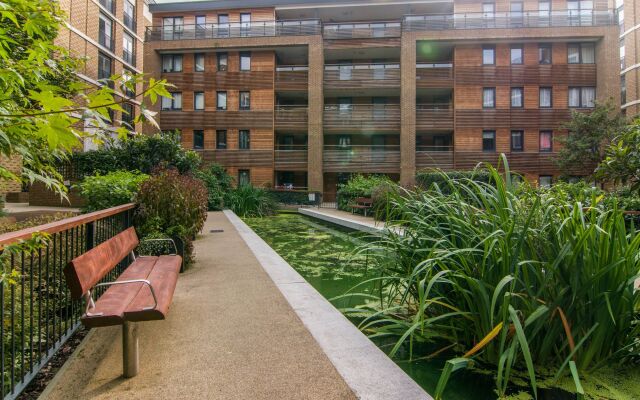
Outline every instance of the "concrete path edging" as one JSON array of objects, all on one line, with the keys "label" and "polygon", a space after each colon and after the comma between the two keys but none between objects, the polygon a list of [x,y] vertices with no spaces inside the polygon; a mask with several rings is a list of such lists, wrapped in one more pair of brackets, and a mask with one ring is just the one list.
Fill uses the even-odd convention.
[{"label": "concrete path edging", "polygon": [[358,398],[369,400],[433,400],[428,394],[327,300],[319,293],[279,255],[232,211],[225,210],[224,213],[313,337],[339,373]]},{"label": "concrete path edging", "polygon": [[299,208],[298,212],[304,215],[319,219],[328,222],[334,223],[334,224],[352,229],[369,233],[379,233],[384,229],[383,226],[377,226],[372,223],[370,224],[364,223],[357,220],[348,218],[335,216],[312,209],[308,208]]}]

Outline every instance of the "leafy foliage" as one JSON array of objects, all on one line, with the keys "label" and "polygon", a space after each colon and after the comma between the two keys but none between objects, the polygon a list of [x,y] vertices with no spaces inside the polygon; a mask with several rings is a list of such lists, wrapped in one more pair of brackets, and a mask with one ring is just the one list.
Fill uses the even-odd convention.
[{"label": "leafy foliage", "polygon": [[420,171],[416,175],[416,184],[423,189],[430,189],[434,184],[439,186],[441,190],[446,190],[447,183],[453,180],[470,179],[477,182],[489,183],[491,179],[491,175],[488,171],[481,169],[477,169],[472,171],[453,171],[431,170]]},{"label": "leafy foliage", "polygon": [[338,204],[338,208],[342,210],[351,211],[351,206],[358,197],[372,198],[374,191],[378,186],[388,186],[395,185],[391,179],[384,175],[365,175],[357,174],[352,176],[346,184],[340,185],[337,192]]},{"label": "leafy foliage", "polygon": [[83,211],[88,212],[100,210],[131,202],[134,201],[142,183],[149,178],[149,176],[138,172],[118,171],[104,175],[86,176],[79,186],[82,195],[86,201]]},{"label": "leafy foliage", "polygon": [[233,212],[242,217],[259,217],[271,215],[275,213],[277,206],[275,200],[268,191],[262,188],[255,187],[249,184],[240,185],[235,189],[228,193],[225,199],[225,206],[231,209]]},{"label": "leafy foliage", "polygon": [[69,212],[57,212],[55,213],[44,214],[25,219],[21,221],[0,223],[0,234],[16,231],[49,223],[72,217],[76,214]]},{"label": "leafy foliage", "polygon": [[207,191],[202,181],[189,175],[180,175],[176,169],[159,169],[141,185],[137,200],[139,205],[135,220],[136,228],[141,237],[160,234],[178,238],[185,243],[186,261],[190,260],[193,248],[192,241],[202,229],[207,216]]},{"label": "leafy foliage", "polygon": [[151,173],[156,168],[177,168],[179,172],[183,174],[195,171],[200,164],[201,159],[195,152],[184,150],[181,145],[176,131],[162,134],[148,135],[136,135],[125,141],[119,141],[111,146],[91,151],[74,153],[70,160],[76,169],[76,173],[80,176],[99,174],[104,174],[120,170],[140,171],[147,174]]},{"label": "leafy foliage", "polygon": [[598,167],[596,174],[597,177],[616,184],[628,184],[632,186],[634,190],[640,191],[640,118],[626,129],[621,130],[611,143],[605,150],[605,158]]},{"label": "leafy foliage", "polygon": [[226,195],[232,190],[233,178],[227,173],[223,167],[218,164],[213,163],[196,172],[196,177],[202,180],[208,192],[208,210],[213,211],[222,210],[224,206],[224,200]]},{"label": "leafy foliage", "polygon": [[311,192],[299,190],[283,190],[278,189],[274,190],[268,190],[268,193],[274,198],[277,203],[289,205],[316,205],[319,198],[316,194],[316,200],[312,201],[309,200],[309,194],[315,192]]},{"label": "leafy foliage", "polygon": [[412,350],[420,343],[429,343],[454,357],[445,371],[436,397],[440,396],[450,372],[473,363],[494,369],[498,394],[503,397],[515,378],[526,377],[534,394],[541,371],[551,371],[558,377],[572,371],[577,386],[578,373],[592,370],[614,361],[624,363],[639,359],[640,317],[637,312],[640,293],[633,288],[640,271],[640,235],[632,228],[630,232],[614,200],[610,208],[592,207],[586,211],[580,201],[568,202],[545,191],[538,192],[533,199],[525,197],[514,184],[505,161],[505,177],[489,165],[492,184],[466,179],[445,179],[447,190],[407,191],[393,198],[389,223],[393,228],[381,240],[365,247],[383,271],[377,307],[371,304],[361,328],[375,337],[393,337],[397,341],[390,352],[392,356],[407,343]]},{"label": "leafy foliage", "polygon": [[[64,159],[88,137],[99,143],[103,141],[109,128],[109,111],[122,111],[122,99],[116,100],[116,90],[108,85],[95,87],[79,82],[73,72],[82,62],[69,56],[67,51],[53,43],[64,17],[57,2],[41,0],[8,0],[0,4],[0,137],[0,154],[7,157],[22,157],[22,174],[15,174],[0,164],[0,178],[18,181],[41,182],[64,195],[66,189],[54,165]],[[148,100],[154,104],[160,96],[170,97],[165,80],[149,79],[144,92],[137,94],[138,100]],[[140,74],[132,77],[112,76],[111,80],[118,83],[113,87],[122,86],[131,87],[144,81]],[[135,122],[153,121],[153,114],[143,106],[141,113],[135,117]],[[128,132],[123,126],[116,130],[122,137]],[[95,128],[91,130],[79,130],[78,125],[85,125]]]},{"label": "leafy foliage", "polygon": [[597,104],[591,112],[587,113],[572,111],[571,120],[561,127],[568,130],[568,135],[556,137],[556,141],[562,145],[557,157],[556,162],[562,174],[566,176],[579,175],[584,171],[594,171],[595,167],[604,159],[604,147],[625,127],[625,120],[613,104]]}]

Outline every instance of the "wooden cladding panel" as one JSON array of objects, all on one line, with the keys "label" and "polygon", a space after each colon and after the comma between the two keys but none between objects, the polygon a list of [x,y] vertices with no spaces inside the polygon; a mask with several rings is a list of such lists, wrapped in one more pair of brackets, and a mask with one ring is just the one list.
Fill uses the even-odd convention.
[{"label": "wooden cladding panel", "polygon": [[185,91],[192,90],[198,91],[209,90],[228,90],[232,89],[239,90],[273,89],[273,72],[269,71],[229,72],[217,72],[213,73],[199,72],[167,73],[162,74],[163,79],[176,86],[175,91],[181,90]]},{"label": "wooden cladding panel", "polygon": [[453,130],[454,125],[453,116],[453,110],[449,109],[441,110],[422,110],[418,109],[416,112],[416,130],[428,130],[432,129],[439,130]]},{"label": "wooden cladding panel", "polygon": [[308,127],[308,113],[306,108],[296,108],[289,110],[275,110],[275,125],[276,129],[281,130],[289,130],[306,131]]},{"label": "wooden cladding panel", "polygon": [[275,89],[279,91],[308,91],[308,71],[276,71],[275,76]]},{"label": "wooden cladding panel", "polygon": [[328,40],[324,40],[324,50],[350,49],[379,48],[397,48],[401,46],[401,38],[370,38],[348,39]]},{"label": "wooden cladding panel", "polygon": [[[518,152],[506,152],[505,154],[509,163],[509,168],[516,172],[527,172],[539,174],[548,174],[552,175],[558,172],[557,168],[554,163],[556,153]],[[495,166],[498,165],[501,153],[475,152],[466,152],[456,151],[454,156],[455,162],[455,169],[466,170],[473,169],[479,163],[490,163]]]},{"label": "wooden cladding panel", "polygon": [[341,150],[325,150],[323,154],[323,168],[324,172],[351,172],[374,173],[399,173],[400,169],[400,151],[381,151],[377,152],[373,151],[350,153],[352,152]]},{"label": "wooden cladding panel", "polygon": [[181,129],[186,126],[196,126],[201,129],[210,128],[225,129],[229,128],[252,129],[256,128],[263,129],[273,129],[273,112],[265,111],[184,111],[162,111],[160,114],[160,124],[163,130],[174,129]]},{"label": "wooden cladding panel", "polygon": [[448,88],[453,87],[454,82],[453,77],[453,68],[417,68],[416,73],[416,87],[421,88]]},{"label": "wooden cladding panel", "polygon": [[453,169],[454,161],[453,152],[449,151],[444,151],[440,152],[436,151],[416,151],[416,169],[437,168],[445,170],[449,170]]},{"label": "wooden cladding panel", "polygon": [[204,150],[198,152],[202,156],[204,163],[210,163],[214,162],[226,167],[246,168],[247,167],[272,167],[274,159],[272,150]]},{"label": "wooden cladding panel", "polygon": [[394,88],[400,86],[400,69],[355,69],[350,71],[350,79],[340,79],[340,71],[330,70],[324,72],[324,87],[327,89],[354,89],[377,88]]},{"label": "wooden cladding panel", "polygon": [[308,166],[307,161],[307,150],[275,150],[275,168],[281,170],[287,170],[306,171]]},{"label": "wooden cladding panel", "polygon": [[455,66],[455,81],[457,85],[482,85],[486,86],[513,85],[523,85],[530,84],[543,86],[548,85],[589,86],[596,86],[596,64],[578,64],[574,65],[564,64],[565,65],[505,66]]},{"label": "wooden cladding panel", "polygon": [[507,128],[519,129],[520,128],[539,128],[544,129],[557,128],[570,119],[570,111],[566,109],[523,109],[497,110],[493,109],[491,110],[456,110],[455,114],[456,122],[456,128],[473,128],[484,129]]}]

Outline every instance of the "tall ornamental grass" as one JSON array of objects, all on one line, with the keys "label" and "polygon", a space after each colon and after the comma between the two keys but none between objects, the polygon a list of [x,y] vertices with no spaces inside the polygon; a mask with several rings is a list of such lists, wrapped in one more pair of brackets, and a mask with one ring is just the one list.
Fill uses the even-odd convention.
[{"label": "tall ornamental grass", "polygon": [[615,203],[611,209],[586,208],[579,202],[568,204],[542,192],[533,198],[522,197],[512,182],[505,159],[505,175],[489,166],[490,182],[442,177],[444,187],[434,185],[429,190],[401,193],[390,200],[388,211],[393,229],[381,240],[367,246],[383,269],[382,286],[376,307],[370,307],[361,328],[375,337],[396,337],[391,356],[407,344],[413,357],[427,356],[416,352],[416,343],[428,343],[438,350],[430,356],[449,354],[451,359],[446,363],[435,395],[440,398],[450,376],[455,370],[475,365],[493,370],[498,394],[503,397],[516,376],[525,378],[537,398],[537,379],[551,371],[555,379],[567,374],[574,379],[576,393],[582,396],[580,374],[611,363],[626,363],[640,356],[640,294],[634,288],[634,281],[638,278],[640,237],[632,226],[630,231]]}]

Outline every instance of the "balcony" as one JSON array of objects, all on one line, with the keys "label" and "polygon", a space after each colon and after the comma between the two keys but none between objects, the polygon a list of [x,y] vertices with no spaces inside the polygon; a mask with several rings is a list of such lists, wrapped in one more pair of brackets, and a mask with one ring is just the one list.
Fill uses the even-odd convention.
[{"label": "balcony", "polygon": [[214,162],[226,167],[272,167],[274,155],[272,150],[199,150],[205,163],[209,163]]},{"label": "balcony", "polygon": [[275,152],[275,168],[280,170],[305,171],[307,170],[307,145],[276,145]]},{"label": "balcony", "polygon": [[353,145],[349,146],[335,145],[325,145],[323,155],[323,168],[324,172],[353,172],[376,173],[399,173],[400,167],[400,149],[398,145]]},{"label": "balcony", "polygon": [[278,130],[289,130],[306,131],[308,127],[308,107],[305,105],[290,105],[286,106],[275,106],[275,128]]},{"label": "balcony", "polygon": [[285,91],[308,91],[308,66],[292,65],[294,66],[280,66],[276,67],[275,80],[275,89]]},{"label": "balcony", "polygon": [[315,19],[308,20],[261,21],[252,22],[217,24],[194,24],[175,26],[155,26],[147,27],[146,32],[146,41],[163,41],[182,40],[205,39],[217,39],[251,37],[299,36],[310,35],[318,35],[321,31],[320,21]]},{"label": "balcony", "polygon": [[400,108],[398,104],[354,105],[334,104],[325,106],[323,122],[325,131],[342,131],[346,129],[354,129],[372,131],[398,131],[400,128]]},{"label": "balcony", "polygon": [[403,17],[402,29],[408,31],[433,30],[462,29],[522,28],[532,28],[597,26],[610,25],[615,24],[614,12],[610,10],[558,10],[556,11],[500,12],[488,13],[464,13],[433,15],[412,15]]},{"label": "balcony", "polygon": [[454,159],[453,146],[435,146],[416,146],[416,157],[415,159],[416,169],[435,168],[446,170],[450,170],[454,168]]},{"label": "balcony", "polygon": [[377,88],[396,88],[400,86],[400,63],[376,63],[374,64],[332,65],[325,65],[324,82],[325,89],[354,89]]},{"label": "balcony", "polygon": [[430,103],[428,104],[416,104],[416,130],[453,130],[453,109],[451,103]]},{"label": "balcony", "polygon": [[[551,173],[557,171],[557,167],[554,161],[557,153],[520,152],[505,152],[509,165],[510,169],[517,172]],[[462,151],[455,151],[455,168],[465,170],[473,169],[479,163],[490,163],[497,166],[500,158],[500,152]]]},{"label": "balcony", "polygon": [[323,35],[324,39],[347,39],[370,38],[396,38],[401,36],[401,22],[397,21],[392,22],[357,23],[323,24]]},{"label": "balcony", "polygon": [[419,88],[446,88],[453,87],[454,80],[453,77],[453,63],[418,63],[416,66],[416,86]]}]

